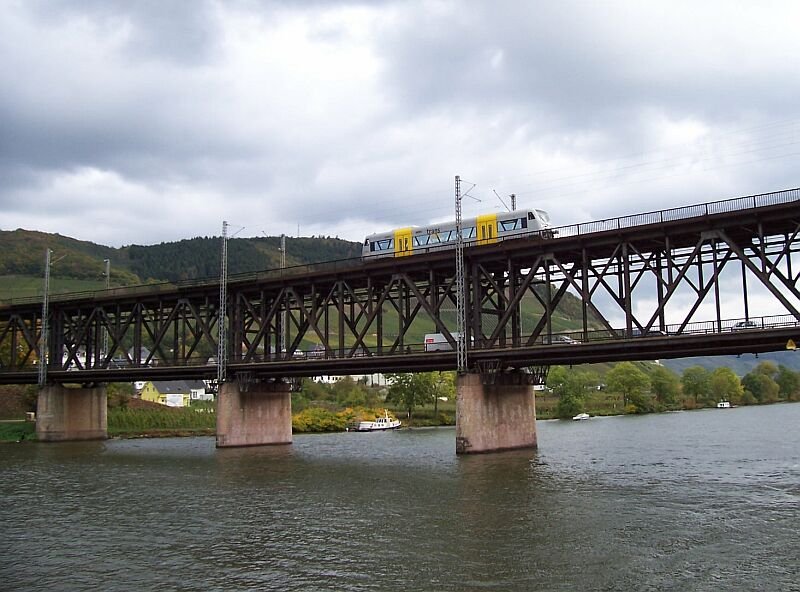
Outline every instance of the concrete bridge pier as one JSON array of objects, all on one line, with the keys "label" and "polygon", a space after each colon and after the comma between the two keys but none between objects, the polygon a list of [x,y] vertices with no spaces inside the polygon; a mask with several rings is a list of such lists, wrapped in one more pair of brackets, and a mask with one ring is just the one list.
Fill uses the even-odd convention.
[{"label": "concrete bridge pier", "polygon": [[220,387],[217,398],[217,422],[216,447],[234,447],[292,443],[292,426],[290,384],[286,382],[241,382],[237,380],[223,383]]},{"label": "concrete bridge pier", "polygon": [[105,385],[83,388],[69,388],[60,384],[52,384],[40,389],[37,398],[36,434],[39,441],[70,441],[107,439],[107,398]]},{"label": "concrete bridge pier", "polygon": [[533,448],[537,447],[535,400],[530,374],[516,372],[470,373],[458,376],[457,380],[456,423],[456,454],[483,453],[522,448]]}]

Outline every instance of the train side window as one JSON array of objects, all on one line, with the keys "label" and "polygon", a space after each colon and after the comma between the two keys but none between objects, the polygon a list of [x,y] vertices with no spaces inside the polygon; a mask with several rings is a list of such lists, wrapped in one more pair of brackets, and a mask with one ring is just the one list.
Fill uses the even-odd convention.
[{"label": "train side window", "polygon": [[535,216],[533,212],[529,211],[527,214],[527,219],[530,220],[535,220]]},{"label": "train side window", "polygon": [[519,220],[521,224],[521,228],[525,229],[528,227],[526,218],[521,218]]}]

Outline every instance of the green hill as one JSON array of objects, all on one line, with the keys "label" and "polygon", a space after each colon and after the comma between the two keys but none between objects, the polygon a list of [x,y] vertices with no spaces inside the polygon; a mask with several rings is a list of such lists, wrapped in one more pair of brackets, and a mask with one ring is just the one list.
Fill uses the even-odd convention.
[{"label": "green hill", "polygon": [[734,355],[697,357],[674,359],[666,359],[661,361],[664,366],[680,374],[692,366],[700,366],[710,371],[720,367],[728,367],[741,377],[752,371],[762,362],[768,361],[773,362],[776,366],[782,365],[795,371],[800,371],[800,354],[796,351],[781,351],[758,354],[743,354],[739,356]]},{"label": "green hill", "polygon": [[[0,300],[41,296],[43,288],[44,252],[47,247],[53,250],[51,270],[51,294],[97,290],[105,288],[104,259],[111,259],[111,286],[129,286],[152,282],[164,282],[219,277],[220,238],[216,237],[201,237],[154,245],[135,245],[113,248],[58,235],[22,230],[0,232]],[[232,238],[228,243],[228,261],[231,274],[278,268],[280,257],[280,237]],[[334,238],[313,237],[309,238],[286,238],[287,262],[288,266],[359,257],[361,244]],[[582,306],[574,295],[566,294],[552,315],[553,332],[580,331]],[[541,303],[528,293],[522,300],[522,327],[530,332],[544,313]],[[435,322],[421,311],[407,334],[412,343],[422,343],[425,333],[436,332]],[[455,327],[455,309],[442,312],[446,325]],[[302,342],[303,349],[313,346],[316,338],[310,333]],[[487,318],[483,331],[491,333],[494,320]],[[390,322],[384,329],[386,337],[391,338]],[[590,328],[600,328],[600,323],[590,322]],[[371,344],[373,337],[367,336],[367,342]]]},{"label": "green hill", "polygon": [[[53,250],[51,265],[51,294],[100,289],[105,286],[105,259],[111,260],[111,286],[127,286],[153,282],[218,277],[220,260],[220,239],[216,237],[201,237],[149,246],[136,245],[114,248],[53,234],[18,229],[13,231],[0,231],[0,300],[40,296],[42,291],[46,248]],[[229,273],[234,274],[280,267],[279,237],[231,238],[228,243],[228,257]],[[287,266],[356,257],[360,255],[360,244],[333,238],[286,238]]]}]

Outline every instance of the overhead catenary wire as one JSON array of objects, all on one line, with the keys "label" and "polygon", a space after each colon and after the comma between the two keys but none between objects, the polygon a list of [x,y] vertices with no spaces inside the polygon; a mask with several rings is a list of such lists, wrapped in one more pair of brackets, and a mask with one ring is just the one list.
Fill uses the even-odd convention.
[{"label": "overhead catenary wire", "polygon": [[[796,157],[799,153],[794,148],[800,144],[800,119],[788,119],[759,125],[707,133],[693,140],[644,152],[639,151],[590,162],[578,152],[573,153],[576,163],[569,166],[540,170],[520,175],[482,180],[474,190],[479,194],[488,187],[523,198],[526,202],[547,203],[553,200],[602,192],[606,195],[610,192],[637,184],[650,183],[705,172]],[[342,214],[342,206],[333,207],[334,200],[330,200],[330,206],[314,210],[314,217],[306,223],[311,233],[331,226],[335,232],[356,240],[367,234],[412,225],[423,225],[452,219],[452,208],[447,197],[449,191],[443,186],[433,190],[383,192],[375,207],[368,207],[337,223]],[[464,202],[464,216],[483,212]]]}]

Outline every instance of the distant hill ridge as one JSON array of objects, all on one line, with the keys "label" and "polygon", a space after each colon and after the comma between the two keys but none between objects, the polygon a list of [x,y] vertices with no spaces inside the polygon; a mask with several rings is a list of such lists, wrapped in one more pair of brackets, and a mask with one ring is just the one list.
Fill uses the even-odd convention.
[{"label": "distant hill ridge", "polygon": [[[0,231],[0,277],[5,276],[5,284],[14,283],[12,278],[34,280],[20,283],[32,285],[29,295],[16,290],[13,296],[36,295],[37,283],[44,276],[44,255],[46,247],[52,249],[55,263],[51,267],[51,279],[78,280],[104,287],[105,258],[111,260],[111,286],[135,285],[153,281],[175,281],[218,276],[220,264],[220,237],[201,237],[146,246],[134,245],[115,248],[54,234],[19,229],[12,231]],[[232,274],[249,272],[280,267],[279,237],[258,237],[254,238],[233,238],[228,241],[228,270]],[[360,255],[360,243],[327,237],[286,237],[287,266],[356,257]]]}]

